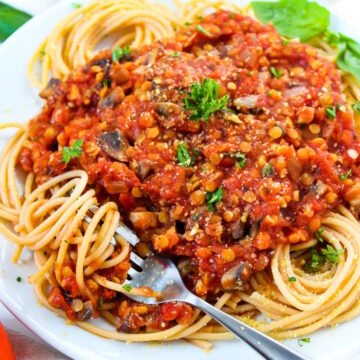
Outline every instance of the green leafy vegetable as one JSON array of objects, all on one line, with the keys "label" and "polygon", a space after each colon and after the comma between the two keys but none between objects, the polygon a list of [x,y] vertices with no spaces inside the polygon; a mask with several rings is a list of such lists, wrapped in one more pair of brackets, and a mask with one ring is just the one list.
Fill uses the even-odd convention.
[{"label": "green leafy vegetable", "polygon": [[16,9],[10,6],[0,2],[0,42],[4,41],[21,26],[31,18],[30,15],[22,11]]},{"label": "green leafy vegetable", "polygon": [[102,307],[103,303],[103,299],[100,295],[97,302],[97,305],[100,309]]},{"label": "green leafy vegetable", "polygon": [[272,172],[272,168],[271,164],[268,163],[263,167],[262,172],[262,176],[265,177],[270,177]]},{"label": "green leafy vegetable", "polygon": [[245,154],[238,152],[234,153],[226,152],[223,154],[226,156],[228,156],[233,159],[238,160],[237,163],[237,164],[240,168],[240,169],[244,168],[246,159],[246,154]]},{"label": "green leafy vegetable", "polygon": [[177,147],[177,158],[180,165],[187,168],[192,166],[194,164],[195,160],[195,158],[190,155],[189,150],[185,143],[179,143]]},{"label": "green leafy vegetable", "polygon": [[218,189],[213,192],[207,192],[206,194],[206,198],[207,204],[209,211],[214,212],[215,212],[215,210],[214,206],[222,200],[223,196],[223,192],[222,187],[219,187]]},{"label": "green leafy vegetable", "polygon": [[207,121],[211,115],[216,111],[224,109],[229,99],[228,93],[219,99],[218,95],[220,86],[214,79],[209,79],[203,78],[201,83],[197,82],[191,86],[191,92],[187,92],[187,98],[183,98],[184,110],[188,110],[192,111],[192,116],[191,114],[190,119],[197,122],[202,119]]},{"label": "green leafy vegetable", "polygon": [[344,181],[347,180],[350,175],[351,175],[352,169],[350,169],[347,173],[339,175],[339,179]]},{"label": "green leafy vegetable", "polygon": [[211,36],[211,33],[206,30],[199,24],[196,26],[196,30],[200,32],[209,37]]},{"label": "green leafy vegetable", "polygon": [[132,288],[129,284],[124,284],[122,287],[125,291],[130,292],[131,292]]},{"label": "green leafy vegetable", "polygon": [[305,344],[303,343],[308,343],[310,342],[310,338],[309,337],[307,338],[298,339],[298,344],[299,346],[303,346]]},{"label": "green leafy vegetable", "polygon": [[357,112],[357,113],[360,117],[360,101],[356,101],[353,105],[352,103],[352,107],[355,112]]},{"label": "green leafy vegetable", "polygon": [[64,147],[62,153],[62,161],[63,161],[67,164],[70,162],[71,158],[75,158],[79,157],[82,153],[83,152],[82,147],[84,140],[82,139],[77,139],[71,147]]},{"label": "green leafy vegetable", "polygon": [[279,70],[281,69],[277,70],[273,67],[270,67],[270,71],[273,76],[279,79],[281,76],[281,70]]},{"label": "green leafy vegetable", "polygon": [[296,278],[294,277],[288,277],[288,281],[291,282],[295,282],[296,280]]},{"label": "green leafy vegetable", "polygon": [[265,23],[272,22],[279,33],[290,38],[298,38],[302,41],[306,41],[322,33],[328,28],[330,19],[330,14],[328,10],[315,2],[311,2],[307,0],[281,0],[276,2],[260,1],[252,1],[251,5],[258,19]]},{"label": "green leafy vegetable", "polygon": [[178,58],[176,57],[180,57],[180,53],[178,52],[174,52],[173,51],[172,56]]},{"label": "green leafy vegetable", "polygon": [[116,47],[112,52],[112,58],[113,62],[117,62],[118,61],[122,58],[126,59],[129,54],[131,53],[131,49],[127,46],[123,48]]},{"label": "green leafy vegetable", "polygon": [[191,26],[192,24],[192,22],[190,22],[186,21],[185,24],[185,26]]},{"label": "green leafy vegetable", "polygon": [[324,228],[322,227],[317,231],[316,231],[315,235],[317,239],[319,242],[323,242],[324,240],[321,236],[321,235],[324,231]]},{"label": "green leafy vegetable", "polygon": [[335,264],[338,264],[339,256],[340,255],[344,254],[344,249],[336,250],[330,245],[328,244],[326,248],[327,249],[321,249],[322,254],[330,261]]},{"label": "green leafy vegetable", "polygon": [[198,212],[193,216],[193,220],[196,221],[197,221],[200,215],[200,213]]},{"label": "green leafy vegetable", "polygon": [[17,282],[21,282],[22,280],[22,279],[19,275],[16,279]]},{"label": "green leafy vegetable", "polygon": [[326,113],[331,120],[333,120],[336,116],[336,107],[331,105],[328,105],[328,108],[326,109]]},{"label": "green leafy vegetable", "polygon": [[304,270],[310,272],[317,272],[319,268],[325,261],[325,255],[324,257],[321,253],[320,255],[315,248],[310,249],[311,257],[304,265]]}]

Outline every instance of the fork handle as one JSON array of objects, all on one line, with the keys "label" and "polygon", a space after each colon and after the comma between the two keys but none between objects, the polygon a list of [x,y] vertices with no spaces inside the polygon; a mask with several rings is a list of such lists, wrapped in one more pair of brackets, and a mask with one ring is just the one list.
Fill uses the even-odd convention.
[{"label": "fork handle", "polygon": [[287,347],[273,339],[231,316],[192,294],[187,299],[190,303],[206,313],[230,331],[238,338],[243,340],[266,359],[273,360],[306,360],[308,358],[296,351]]}]

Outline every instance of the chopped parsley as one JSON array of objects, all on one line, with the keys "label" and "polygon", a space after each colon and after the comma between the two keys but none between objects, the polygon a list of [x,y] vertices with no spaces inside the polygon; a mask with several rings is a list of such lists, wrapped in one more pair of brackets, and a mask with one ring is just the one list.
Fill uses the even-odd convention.
[{"label": "chopped parsley", "polygon": [[317,240],[320,242],[323,242],[324,240],[321,236],[321,235],[324,231],[324,228],[322,227],[317,231],[316,231],[315,235]]},{"label": "chopped parsley", "polygon": [[344,249],[336,250],[330,245],[328,244],[326,248],[327,249],[321,249],[322,253],[326,258],[328,260],[335,264],[338,264],[339,259],[339,255],[345,254],[344,253]]},{"label": "chopped parsley", "polygon": [[79,157],[82,153],[83,152],[82,147],[84,140],[82,139],[77,139],[71,147],[64,147],[62,153],[62,161],[63,161],[67,164],[70,162],[71,158],[75,158]]},{"label": "chopped parsley", "polygon": [[284,39],[281,39],[281,44],[286,47],[289,43]]},{"label": "chopped parsley", "polygon": [[22,280],[22,279],[19,275],[16,279],[17,282],[21,282]]},{"label": "chopped parsley", "polygon": [[185,143],[179,143],[177,147],[177,155],[178,163],[182,166],[187,168],[191,167],[194,163],[195,161],[194,157],[191,156],[189,152],[189,150]]},{"label": "chopped parsley", "polygon": [[197,221],[200,215],[200,213],[198,212],[193,216],[193,220],[196,221]]},{"label": "chopped parsley", "polygon": [[263,167],[262,172],[262,176],[265,177],[270,177],[272,173],[272,167],[270,163],[268,163]]},{"label": "chopped parsley", "polygon": [[248,77],[251,77],[251,71],[249,70],[247,74]]},{"label": "chopped parsley", "polygon": [[310,342],[310,338],[309,337],[307,338],[298,339],[298,344],[299,346],[303,346],[305,344],[303,343],[308,343]]},{"label": "chopped parsley", "polygon": [[354,111],[356,111],[357,114],[360,115],[360,101],[356,101],[353,105],[352,103],[352,107]]},{"label": "chopped parsley", "polygon": [[100,295],[97,302],[97,305],[100,309],[102,307],[103,303],[103,299]]},{"label": "chopped parsley", "polygon": [[129,284],[124,284],[122,287],[125,291],[130,292],[131,292],[132,288]]},{"label": "chopped parsley", "polygon": [[103,80],[102,80],[101,84],[103,88],[106,87],[110,88],[111,86],[111,80],[109,79],[105,79]]},{"label": "chopped parsley", "polygon": [[240,169],[244,168],[246,159],[246,154],[241,153],[239,152],[235,153],[225,152],[224,155],[227,156],[228,156],[233,159],[238,160],[237,163]]},{"label": "chopped parsley", "polygon": [[352,169],[350,169],[347,173],[339,175],[339,179],[344,181],[347,180],[350,175],[351,175]]},{"label": "chopped parsley", "polygon": [[226,106],[229,99],[228,93],[219,99],[218,92],[219,94],[220,85],[213,79],[209,79],[203,78],[201,83],[197,82],[191,86],[191,91],[186,93],[188,97],[183,98],[184,107],[183,105],[184,110],[188,110],[192,111],[190,119],[197,122],[202,119],[206,121],[215,112],[220,110],[224,110]]},{"label": "chopped parsley", "polygon": [[281,77],[281,71],[280,69],[276,70],[274,67],[270,67],[270,71],[272,75],[278,79]]},{"label": "chopped parsley", "polygon": [[296,278],[294,277],[288,277],[288,281],[291,282],[295,282],[296,280]]},{"label": "chopped parsley", "polygon": [[192,22],[190,22],[186,21],[185,24],[185,26],[191,26],[192,24]]},{"label": "chopped parsley", "polygon": [[209,37],[211,37],[211,33],[206,30],[199,24],[196,26],[196,30],[200,32]]},{"label": "chopped parsley", "polygon": [[230,19],[233,19],[234,18],[234,14],[232,13],[230,13],[229,16]]},{"label": "chopped parsley", "polygon": [[223,192],[222,187],[219,187],[218,189],[213,192],[207,192],[206,195],[206,199],[209,212],[210,211],[214,213],[215,211],[215,210],[214,206],[220,202],[222,202],[221,201],[223,197]]},{"label": "chopped parsley", "polygon": [[46,51],[44,50],[42,50],[38,53],[42,56],[45,56],[46,55]]},{"label": "chopped parsley", "polygon": [[203,17],[202,16],[198,16],[198,20],[201,22],[203,19]]},{"label": "chopped parsley", "polygon": [[116,47],[112,52],[112,58],[113,62],[118,62],[121,58],[126,59],[129,54],[131,54],[131,49],[127,46],[123,48]]},{"label": "chopped parsley", "polygon": [[180,57],[180,53],[178,52],[174,52],[173,51],[172,56],[177,58]]},{"label": "chopped parsley", "polygon": [[336,107],[331,105],[328,105],[328,108],[326,109],[326,113],[331,120],[333,120],[336,116]]},{"label": "chopped parsley", "polygon": [[76,9],[82,8],[80,7],[83,6],[79,3],[72,3],[72,7]]}]

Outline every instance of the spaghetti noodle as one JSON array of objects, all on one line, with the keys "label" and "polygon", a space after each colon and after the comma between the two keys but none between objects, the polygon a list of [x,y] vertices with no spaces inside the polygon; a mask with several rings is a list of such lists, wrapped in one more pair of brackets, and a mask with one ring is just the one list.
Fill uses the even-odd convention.
[{"label": "spaghetti noodle", "polygon": [[[37,51],[29,66],[28,76],[41,88],[48,82],[49,73],[65,81],[47,95],[48,101],[42,113],[28,125],[4,124],[0,128],[15,127],[19,130],[3,151],[0,160],[0,231],[19,247],[12,260],[17,261],[24,246],[33,250],[38,272],[29,278],[41,303],[61,316],[66,316],[83,329],[104,337],[126,341],[168,341],[183,338],[207,349],[212,341],[234,337],[206,316],[184,304],[169,304],[152,308],[128,302],[121,294],[152,296],[151,289],[133,289],[123,286],[129,267],[130,244],[114,233],[120,218],[119,206],[128,223],[133,225],[143,241],[135,250],[145,257],[150,241],[158,252],[170,252],[181,258],[177,265],[188,286],[199,295],[206,296],[219,308],[278,338],[301,337],[322,328],[349,320],[359,314],[360,226],[355,216],[360,194],[356,161],[360,147],[351,123],[355,115],[349,105],[360,96],[358,84],[349,74],[342,74],[341,82],[332,64],[316,54],[313,48],[294,42],[286,49],[281,48],[280,38],[270,25],[263,26],[237,12],[253,16],[249,8],[239,9],[223,1],[191,1],[179,6],[176,16],[163,7],[143,1],[107,1],[91,3],[76,10],[59,23]],[[221,110],[210,117],[207,128],[201,128],[199,122],[185,122],[178,94],[171,93],[172,89],[193,89],[197,86],[211,86],[211,82],[195,85],[190,81],[192,73],[221,82],[218,91],[237,111],[236,115]],[[93,52],[108,34],[114,34],[113,48],[128,46],[135,52],[128,58],[111,62],[111,51],[93,57]],[[79,137],[85,139],[81,156],[66,164],[60,154]],[[334,61],[336,52],[320,39],[315,39],[313,44],[324,58]],[[17,163],[28,172],[22,195],[15,184]],[[85,320],[100,315],[120,331],[108,331]],[[303,69],[293,64],[293,54],[312,66],[314,71],[309,79]],[[123,148],[116,153],[102,144],[110,133]],[[42,62],[41,81],[34,78],[34,64],[40,56]],[[328,131],[340,145],[329,150],[333,142],[321,137],[321,130]],[[320,79],[314,95],[305,91],[316,76]],[[89,221],[84,221],[91,207],[101,205]],[[336,122],[326,121],[328,109],[335,112]],[[243,42],[247,48],[257,47],[257,56],[239,47]],[[259,312],[273,320],[264,323],[255,318]],[[254,220],[261,209],[265,223],[261,226]],[[284,118],[274,119],[280,112],[279,101],[286,109]],[[253,135],[260,150],[252,148],[248,137]],[[315,96],[316,111],[308,105],[309,96]],[[221,11],[207,18],[207,12],[226,8],[233,12]],[[188,142],[193,151],[179,145],[179,140]],[[188,21],[188,28],[174,33],[173,27],[182,27]],[[270,68],[273,78],[264,69],[273,64],[282,69]],[[182,168],[172,163],[175,151]],[[231,206],[219,205],[224,197],[228,198]],[[269,148],[274,150],[267,163],[265,158]],[[257,208],[257,196],[266,200]],[[180,186],[189,172],[192,179]],[[254,271],[250,279],[244,275],[250,269]],[[245,167],[247,172],[246,179],[239,173]],[[221,237],[233,237],[225,245]],[[318,165],[307,169],[310,160]],[[250,89],[256,94],[242,96]],[[188,169],[198,161],[197,170]],[[86,106],[94,106],[95,111],[88,111]],[[343,105],[341,94],[347,95]],[[281,76],[290,77],[281,83]],[[292,122],[297,116],[300,125]],[[291,82],[291,88],[281,88]]]}]

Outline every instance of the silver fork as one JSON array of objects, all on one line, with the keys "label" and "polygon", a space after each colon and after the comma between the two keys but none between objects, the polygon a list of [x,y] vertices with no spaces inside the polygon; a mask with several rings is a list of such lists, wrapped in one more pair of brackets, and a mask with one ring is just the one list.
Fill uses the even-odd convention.
[{"label": "silver fork", "polygon": [[[291,349],[213,306],[192,293],[185,287],[178,270],[175,264],[169,259],[159,255],[152,253],[144,259],[132,251],[129,259],[142,271],[139,271],[131,267],[128,274],[131,279],[126,281],[132,288],[136,288],[146,286],[157,292],[161,293],[161,298],[143,297],[135,296],[128,294],[126,295],[137,302],[154,305],[169,302],[183,302],[195,306],[210,316],[231,332],[238,338],[243,340],[266,359],[275,360],[304,360],[308,359],[307,357],[292,349]],[[134,247],[139,241],[136,235],[121,222],[115,232],[125,239]],[[90,210],[95,213],[97,209],[94,205]],[[86,221],[90,220],[86,217]]]}]

